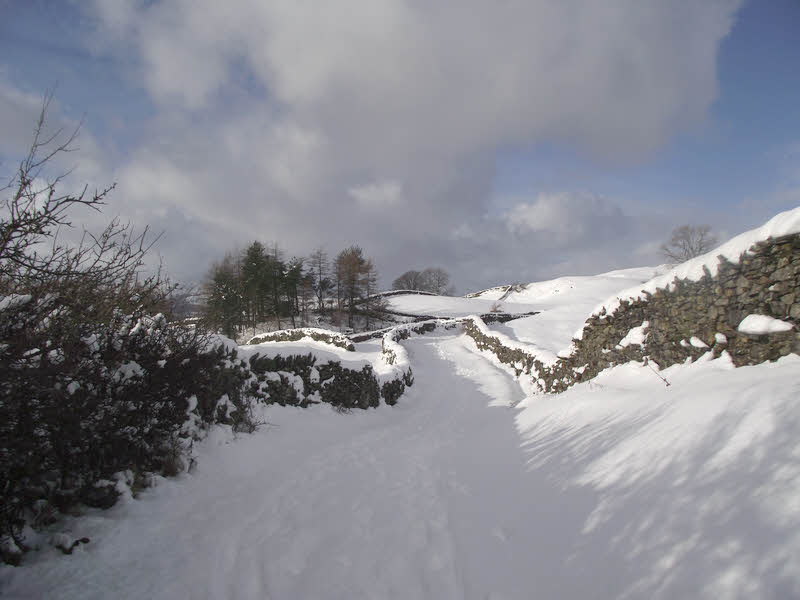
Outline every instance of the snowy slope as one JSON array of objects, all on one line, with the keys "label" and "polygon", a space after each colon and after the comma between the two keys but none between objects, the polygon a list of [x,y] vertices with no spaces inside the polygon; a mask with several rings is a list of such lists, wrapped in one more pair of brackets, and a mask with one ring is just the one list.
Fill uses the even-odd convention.
[{"label": "snowy slope", "polygon": [[516,319],[503,324],[493,323],[489,327],[514,339],[532,345],[537,356],[545,362],[553,362],[559,353],[569,346],[576,330],[580,328],[597,304],[623,289],[648,281],[656,274],[666,269],[662,267],[645,267],[619,270],[594,276],[583,276],[563,277],[546,281],[529,283],[517,291],[511,291],[502,303],[502,310],[511,312],[514,307],[523,306],[540,314]]},{"label": "snowy slope", "polygon": [[652,278],[643,285],[637,285],[620,291],[595,307],[591,314],[599,314],[604,310],[609,314],[615,311],[621,301],[644,297],[645,292],[652,294],[658,289],[669,289],[675,279],[697,281],[701,279],[707,270],[712,276],[717,273],[721,256],[731,262],[738,262],[741,255],[745,253],[756,243],[772,237],[776,238],[782,236],[800,232],[800,207],[794,209],[780,213],[758,228],[742,233],[709,252],[682,263],[664,273]]},{"label": "snowy slope", "polygon": [[[494,300],[482,298],[474,298],[439,296],[403,295],[388,298],[389,310],[409,314],[442,317],[461,317],[476,314],[484,314],[490,312],[495,304]],[[523,303],[503,304],[501,310],[510,313],[524,313],[536,310],[535,306]]]},{"label": "snowy slope", "polygon": [[613,294],[637,284],[642,284],[669,268],[662,266],[618,270],[594,276],[575,276],[525,284],[506,294],[506,287],[487,290],[475,297],[413,296],[396,296],[389,299],[391,310],[411,314],[460,317],[489,313],[494,306],[501,311],[514,314],[536,312],[541,314],[512,320],[504,324],[491,323],[490,327],[516,340],[534,345],[538,356],[547,361],[554,359],[558,353],[568,347],[576,330],[580,327],[598,304]]},{"label": "snowy slope", "polygon": [[45,550],[20,568],[0,567],[0,589],[7,598],[429,598],[433,599],[596,598],[791,598],[800,596],[800,415],[797,410],[800,359],[793,356],[776,363],[733,370],[725,359],[666,369],[669,388],[647,368],[633,364],[614,369],[559,396],[523,400],[516,382],[478,355],[464,335],[435,335],[406,341],[418,381],[397,406],[339,416],[324,405],[307,409],[268,407],[263,416],[273,425],[233,441],[220,430],[198,448],[197,472],[166,482],[108,511],[91,511],[89,519],[67,521],[74,534],[93,538],[68,558]]}]

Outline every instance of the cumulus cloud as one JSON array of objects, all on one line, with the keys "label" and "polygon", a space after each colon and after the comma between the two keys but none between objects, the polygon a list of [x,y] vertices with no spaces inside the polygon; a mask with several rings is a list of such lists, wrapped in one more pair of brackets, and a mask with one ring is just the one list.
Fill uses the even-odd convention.
[{"label": "cumulus cloud", "polygon": [[[306,3],[288,0],[221,2],[214,0],[160,0],[136,3],[96,0],[85,10],[94,24],[94,52],[132,56],[129,76],[148,91],[156,112],[138,146],[117,169],[122,205],[139,216],[157,218],[168,232],[162,244],[167,261],[184,250],[180,238],[170,242],[170,229],[190,218],[219,239],[275,239],[291,253],[303,253],[322,242],[332,251],[356,241],[375,257],[388,280],[413,265],[449,263],[456,279],[473,279],[501,256],[510,260],[535,237],[569,239],[563,254],[582,252],[582,240],[612,240],[629,224],[608,200],[596,195],[551,194],[520,202],[503,218],[486,221],[496,149],[548,140],[565,144],[602,161],[637,161],[662,145],[671,135],[700,121],[717,94],[716,55],[740,4],[739,0],[675,1],[512,0],[503,3],[388,0]],[[598,239],[591,231],[610,232]],[[587,210],[592,222],[580,217]]]}]

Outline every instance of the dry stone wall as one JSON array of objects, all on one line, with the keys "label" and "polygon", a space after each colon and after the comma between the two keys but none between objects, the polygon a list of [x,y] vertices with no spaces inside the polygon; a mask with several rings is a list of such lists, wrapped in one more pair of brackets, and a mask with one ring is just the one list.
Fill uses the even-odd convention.
[{"label": "dry stone wall", "polygon": [[[580,340],[574,340],[573,352],[553,365],[545,365],[533,354],[517,348],[507,348],[500,339],[473,323],[465,323],[463,330],[475,340],[479,348],[493,352],[499,360],[513,367],[519,375],[530,373],[541,392],[561,392],[576,382],[589,380],[608,367],[631,361],[654,361],[661,369],[696,358],[710,351],[717,357],[726,350],[736,366],[773,361],[792,352],[800,353],[800,233],[758,242],[735,263],[722,259],[714,276],[708,270],[699,281],[675,280],[669,289],[660,289],[639,299],[622,301],[619,307],[610,314],[601,313],[588,318]],[[742,320],[750,314],[766,315],[793,324],[793,330],[758,335],[742,333],[737,329]],[[641,338],[629,343],[623,343],[631,330],[641,328]]]},{"label": "dry stone wall", "polygon": [[309,339],[322,342],[343,348],[348,351],[355,351],[355,348],[351,340],[343,334],[336,332],[327,330],[312,328],[297,328],[265,333],[250,339],[246,345],[255,345],[266,342],[294,342]]}]

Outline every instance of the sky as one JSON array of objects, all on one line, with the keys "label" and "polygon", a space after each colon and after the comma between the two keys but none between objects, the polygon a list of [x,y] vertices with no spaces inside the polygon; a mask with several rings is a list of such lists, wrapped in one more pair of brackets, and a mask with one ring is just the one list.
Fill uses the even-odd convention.
[{"label": "sky", "polygon": [[0,176],[8,179],[26,148],[45,92],[55,89],[47,120],[52,127],[82,125],[77,149],[52,166],[72,170],[65,186],[100,188],[117,183],[103,214],[76,214],[75,226],[96,229],[114,215],[162,234],[155,247],[167,274],[180,281],[200,282],[213,260],[254,240],[278,243],[290,257],[324,247],[331,256],[355,242],[376,262],[385,286],[404,271],[438,265],[448,270],[460,294],[502,283],[533,281],[664,262],[657,249],[676,225],[709,223],[722,241],[800,203],[800,0],[507,0],[499,1],[389,0],[312,2],[305,0],[0,0]]}]

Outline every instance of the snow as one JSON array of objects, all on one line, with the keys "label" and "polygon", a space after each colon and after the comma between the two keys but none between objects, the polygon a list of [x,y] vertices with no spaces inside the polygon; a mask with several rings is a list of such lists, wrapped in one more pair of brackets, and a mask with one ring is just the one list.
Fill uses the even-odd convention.
[{"label": "snow", "polygon": [[550,281],[528,284],[524,290],[510,295],[507,303],[519,300],[529,302],[541,313],[530,317],[525,317],[507,322],[504,326],[492,326],[523,342],[535,344],[546,362],[551,362],[570,345],[576,331],[580,329],[593,308],[613,293],[631,285],[648,281],[660,267],[642,267],[616,271],[595,276],[567,277]]},{"label": "snow", "polygon": [[644,321],[640,326],[632,328],[620,341],[618,345],[619,348],[623,348],[632,345],[642,345],[647,337],[644,331],[649,325],[649,321]]},{"label": "snow", "polygon": [[249,344],[238,347],[240,357],[248,357],[255,354],[268,357],[311,354],[317,358],[318,362],[327,362],[331,360],[340,361],[344,363],[351,363],[359,368],[366,364],[371,364],[376,357],[369,353],[348,351],[343,348],[325,342],[308,339],[298,341],[282,342],[265,342],[257,344]]},{"label": "snow", "polygon": [[[387,298],[390,310],[407,314],[431,316],[436,317],[463,317],[474,314],[483,314],[491,312],[497,303],[493,300],[480,298],[416,295],[401,295]],[[535,306],[523,303],[510,303],[502,302],[499,307],[500,312],[517,313],[531,312],[536,310]]]},{"label": "snow", "polygon": [[[582,567],[597,573],[600,597],[665,598],[790,598],[800,594],[800,501],[800,444],[796,438],[800,424],[795,402],[800,386],[796,371],[800,362],[794,355],[774,363],[733,369],[728,356],[716,360],[673,367],[662,372],[672,386],[661,386],[649,368],[633,363],[604,372],[598,379],[556,396],[526,400],[517,420],[535,471],[551,474],[551,487],[561,490],[565,508],[552,516],[561,524],[577,522],[575,529],[564,528],[563,547],[572,548],[570,567],[580,574]],[[587,494],[584,506],[570,500],[580,489]],[[579,597],[566,587],[559,597]],[[617,581],[611,582],[602,574],[612,572]]]},{"label": "snow", "polygon": [[693,347],[702,349],[703,348],[708,348],[708,345],[699,338],[695,336],[692,336],[689,341],[689,344]]},{"label": "snow", "polygon": [[0,296],[0,311],[18,307],[31,301],[33,296],[29,295],[11,294],[7,296]]},{"label": "snow", "polygon": [[[324,343],[334,346],[341,346],[345,347],[350,344],[350,340],[344,335],[338,332],[327,329],[308,327],[303,327],[286,330],[279,330],[262,333],[251,337],[245,344],[250,344],[259,343],[259,340],[268,341],[272,338],[276,338],[284,334],[302,334],[302,341],[312,341]],[[322,342],[322,340],[313,340],[312,336],[330,338],[332,342]]]},{"label": "snow", "polygon": [[343,367],[355,370],[361,370],[365,365],[370,365],[381,381],[397,377],[401,367],[408,367],[408,360],[391,365],[387,364],[378,347],[361,346],[370,349],[363,351],[349,351],[341,347],[328,343],[307,338],[299,341],[287,342],[266,342],[258,344],[248,344],[239,347],[239,355],[243,358],[248,358],[255,354],[268,357],[312,354],[317,360],[317,365],[329,362],[340,362]]},{"label": "snow", "polygon": [[800,232],[800,207],[778,214],[762,226],[739,235],[709,252],[678,265],[664,274],[655,277],[642,286],[635,286],[621,291],[595,307],[591,314],[612,314],[619,306],[621,301],[641,298],[647,293],[653,294],[659,289],[670,289],[675,279],[694,281],[699,281],[707,270],[713,277],[718,271],[720,257],[737,264],[741,255],[747,252],[755,243],[768,239]]},{"label": "snow", "polygon": [[[499,305],[501,311],[514,314],[536,312],[540,314],[515,319],[504,324],[494,323],[487,325],[492,335],[502,334],[505,342],[535,355],[547,365],[555,362],[560,352],[569,347],[576,329],[580,329],[594,306],[613,293],[625,287],[646,282],[666,267],[646,267],[618,270],[594,276],[574,276],[516,286]],[[398,296],[390,298],[391,309],[409,314],[461,317],[488,313],[504,294],[508,286],[495,288],[481,292],[479,297],[469,298],[434,296]]]},{"label": "snow", "polygon": [[747,334],[760,335],[772,333],[789,331],[794,328],[793,323],[780,320],[766,315],[754,314],[750,314],[743,319],[739,324],[737,329],[739,332]]},{"label": "snow", "polygon": [[438,598],[786,598],[800,595],[800,418],[796,410],[799,358],[792,356],[764,365],[734,369],[729,357],[673,367],[659,373],[672,383],[668,388],[648,367],[635,363],[617,367],[562,394],[525,399],[515,380],[474,352],[468,338],[453,332],[437,332],[405,341],[417,381],[397,406],[339,415],[325,405],[308,408],[265,406],[259,416],[270,424],[254,434],[237,437],[220,427],[195,448],[198,466],[192,474],[166,480],[107,511],[89,510],[82,519],[69,518],[59,527],[71,538],[90,537],[67,558],[54,549],[32,554],[20,568],[0,567],[2,591],[8,598]]}]

